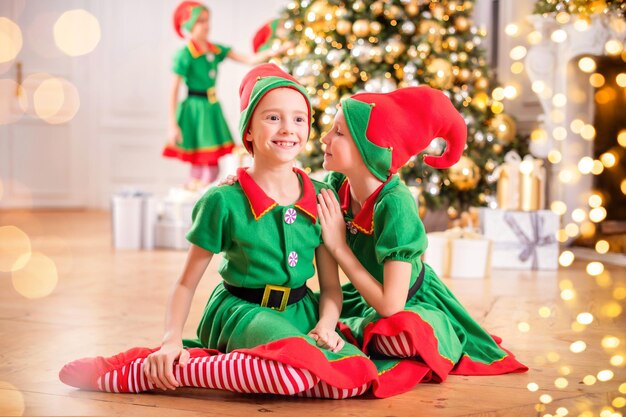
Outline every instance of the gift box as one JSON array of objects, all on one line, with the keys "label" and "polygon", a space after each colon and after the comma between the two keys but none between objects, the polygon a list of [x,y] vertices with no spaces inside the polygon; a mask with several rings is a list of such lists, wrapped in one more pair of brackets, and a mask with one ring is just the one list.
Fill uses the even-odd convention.
[{"label": "gift box", "polygon": [[160,220],[177,223],[182,223],[190,225],[192,221],[192,216],[193,208],[198,200],[202,195],[202,191],[192,191],[181,188],[171,188],[166,197],[161,203],[161,211],[159,217]]},{"label": "gift box", "polygon": [[152,195],[142,191],[129,189],[118,193],[113,196],[111,201],[112,229],[112,241],[114,249],[152,249],[154,246],[154,228],[157,218],[157,201]]},{"label": "gift box", "polygon": [[546,171],[542,160],[533,158],[531,155],[527,155],[522,159],[518,153],[514,151],[510,151],[505,156],[503,164],[497,167],[493,174],[497,180],[497,202],[499,208],[507,210],[520,210],[525,211],[540,210],[544,208],[545,204],[546,176]]},{"label": "gift box", "polygon": [[190,228],[190,224],[188,223],[164,220],[159,220],[155,226],[155,247],[160,248],[182,250],[186,250],[190,247],[190,243],[186,240],[186,234]]},{"label": "gift box", "polygon": [[441,232],[428,233],[428,247],[424,255],[424,261],[430,265],[440,277],[448,277],[457,279],[476,278],[484,278],[490,276],[491,264],[491,241],[478,233],[458,228],[454,228]]},{"label": "gift box", "polygon": [[511,211],[499,209],[484,209],[480,210],[480,222],[482,233],[493,241],[493,269],[512,269],[554,270],[558,268],[559,247],[556,238],[556,234],[559,227],[559,216],[550,210],[524,211]]}]

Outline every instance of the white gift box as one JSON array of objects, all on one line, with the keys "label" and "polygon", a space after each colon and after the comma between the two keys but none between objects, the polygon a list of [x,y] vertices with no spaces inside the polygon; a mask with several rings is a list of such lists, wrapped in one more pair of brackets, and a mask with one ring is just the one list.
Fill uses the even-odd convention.
[{"label": "white gift box", "polygon": [[428,247],[424,255],[424,261],[430,265],[440,277],[446,277],[458,279],[484,278],[490,276],[491,255],[492,249],[490,240],[476,233],[456,228],[441,232],[428,233]]},{"label": "white gift box", "polygon": [[155,246],[159,248],[173,249],[186,250],[190,247],[190,243],[186,239],[186,234],[190,228],[190,223],[175,222],[164,220],[159,220],[155,226]]},{"label": "white gift box", "polygon": [[519,269],[556,270],[558,266],[559,247],[556,238],[556,234],[559,227],[559,216],[549,210],[523,211],[513,211],[497,209],[487,209],[483,208],[480,212],[480,223],[483,235],[493,240],[493,267],[503,269]]},{"label": "white gift box", "polygon": [[194,192],[181,188],[171,188],[167,196],[161,203],[161,212],[159,218],[164,221],[184,223],[185,224],[190,225],[192,221],[192,215],[193,209],[198,199],[203,195],[202,191]]},{"label": "white gift box", "polygon": [[157,216],[157,204],[155,199],[149,194],[139,191],[128,190],[115,194],[112,198],[111,202],[112,228],[112,241],[114,249],[150,249],[154,247],[154,226]]}]

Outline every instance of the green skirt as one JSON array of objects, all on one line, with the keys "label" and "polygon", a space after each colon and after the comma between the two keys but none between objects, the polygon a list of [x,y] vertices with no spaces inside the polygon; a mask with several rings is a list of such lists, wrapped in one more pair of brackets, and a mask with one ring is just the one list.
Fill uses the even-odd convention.
[{"label": "green skirt", "polygon": [[[404,311],[384,318],[365,302],[353,285],[349,283],[343,286],[344,300],[341,321],[341,329],[345,336],[367,353],[370,342],[375,335],[394,336],[402,333],[420,354],[415,358],[409,360],[393,359],[374,356],[381,378],[380,383],[399,385],[384,388],[397,394],[399,390],[409,389],[419,383],[428,381],[443,382],[449,374],[472,375],[493,375],[514,372],[525,372],[528,368],[516,360],[515,356],[500,346],[501,339],[488,333],[475,321],[447,287],[438,277],[429,265],[424,264],[425,270],[424,281],[415,295],[407,301]],[[411,366],[405,362],[416,362]]]},{"label": "green skirt", "polygon": [[232,136],[225,119],[219,102],[210,102],[207,98],[194,96],[190,96],[179,104],[177,110],[177,121],[181,130],[182,142],[174,146],[167,145],[163,151],[164,156],[177,158],[196,165],[217,165],[217,160],[223,155],[231,152],[234,146]]},{"label": "green skirt", "polygon": [[341,351],[334,353],[325,349],[318,348],[315,341],[306,334],[317,325],[319,314],[319,299],[310,289],[303,299],[286,307],[282,312],[240,299],[229,292],[220,284],[214,290],[205,308],[204,314],[197,331],[197,339],[186,339],[182,341],[186,348],[197,347],[215,349],[225,353],[236,351],[250,354],[254,356],[277,361],[295,367],[306,369],[330,385],[340,389],[350,389],[361,387],[367,383],[374,383],[377,378],[376,366],[354,345],[347,343]]}]

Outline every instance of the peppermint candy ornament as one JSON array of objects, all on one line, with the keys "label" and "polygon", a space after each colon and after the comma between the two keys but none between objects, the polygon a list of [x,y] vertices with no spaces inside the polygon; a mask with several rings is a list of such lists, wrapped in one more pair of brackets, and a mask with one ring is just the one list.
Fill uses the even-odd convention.
[{"label": "peppermint candy ornament", "polygon": [[288,209],[287,209],[284,215],[284,221],[288,224],[293,224],[295,221],[297,217],[297,213],[295,209],[291,208],[290,208]]},{"label": "peppermint candy ornament", "polygon": [[290,267],[294,267],[297,265],[298,261],[298,256],[296,252],[295,251],[291,251],[288,257],[288,263]]}]

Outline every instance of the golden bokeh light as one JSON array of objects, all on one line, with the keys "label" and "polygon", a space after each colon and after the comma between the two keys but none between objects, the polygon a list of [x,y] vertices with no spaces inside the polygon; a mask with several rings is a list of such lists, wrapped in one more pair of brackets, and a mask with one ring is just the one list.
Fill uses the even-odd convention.
[{"label": "golden bokeh light", "polygon": [[612,366],[619,367],[623,366],[625,362],[624,356],[620,354],[616,354],[618,355],[613,355],[610,359],[610,363]]},{"label": "golden bokeh light", "polygon": [[616,77],[616,82],[620,87],[625,88],[626,88],[626,73],[619,73]]},{"label": "golden bokeh light", "polygon": [[622,42],[616,39],[609,39],[605,44],[605,51],[610,55],[617,55],[621,53],[623,49],[623,47]]},{"label": "golden bokeh light", "polygon": [[622,300],[626,299],[626,287],[618,286],[613,289],[613,291],[612,296],[617,300]]},{"label": "golden bokeh light", "polygon": [[563,300],[565,301],[569,301],[575,298],[575,291],[572,289],[565,289],[563,290],[562,290],[560,295]]},{"label": "golden bokeh light", "polygon": [[600,240],[596,242],[595,247],[596,252],[600,254],[605,254],[609,251],[610,247],[609,243],[605,240]]},{"label": "golden bokeh light", "polygon": [[578,65],[581,70],[587,73],[591,73],[596,70],[597,65],[596,64],[595,60],[589,57],[583,57],[578,61]]},{"label": "golden bokeh light", "polygon": [[595,376],[593,375],[586,375],[583,379],[583,383],[588,386],[593,385],[595,384],[597,380]]},{"label": "golden bokeh light", "polygon": [[578,168],[579,172],[583,174],[587,174],[591,173],[592,168],[593,170],[594,160],[590,157],[586,156],[582,158],[581,158],[578,164]]},{"label": "golden bokeh light", "polygon": [[562,215],[566,213],[567,209],[567,205],[563,201],[557,200],[556,200],[551,203],[550,208],[554,213],[558,215]]},{"label": "golden bokeh light", "polygon": [[598,73],[592,73],[589,78],[589,82],[593,87],[598,88],[602,87],[605,83],[605,79],[604,76]]},{"label": "golden bokeh light", "polygon": [[539,387],[537,383],[532,382],[528,384],[527,383],[527,388],[530,392],[534,392],[538,391]]},{"label": "golden bokeh light", "polygon": [[601,311],[602,315],[609,318],[614,318],[619,317],[622,313],[623,309],[620,303],[619,303],[615,301],[609,301],[602,306]]},{"label": "golden bokeh light", "polygon": [[588,198],[588,203],[590,207],[595,208],[600,207],[603,203],[603,198],[600,194],[594,193]]},{"label": "golden bokeh light", "polygon": [[598,372],[597,377],[598,380],[604,382],[608,381],[612,379],[613,379],[614,375],[613,371],[609,370],[602,370]]},{"label": "golden bokeh light", "polygon": [[510,69],[513,74],[521,74],[524,70],[524,65],[523,63],[518,61],[519,62],[515,62],[512,64]]},{"label": "golden bokeh light", "polygon": [[617,348],[620,344],[620,339],[617,337],[609,335],[605,336],[604,336],[601,342],[601,346],[606,349],[610,349]]},{"label": "golden bokeh light", "polygon": [[568,36],[567,37],[567,32],[561,29],[556,29],[558,30],[553,31],[551,35],[552,42],[553,41],[557,43],[561,43],[566,41]]},{"label": "golden bokeh light", "polygon": [[579,19],[574,22],[574,28],[578,31],[582,32],[588,30],[589,26],[589,21],[585,19]]},{"label": "golden bokeh light", "polygon": [[530,331],[530,325],[526,322],[521,322],[517,325],[519,331],[525,333]]},{"label": "golden bokeh light", "polygon": [[511,50],[509,55],[512,60],[519,60],[523,59],[526,55],[527,53],[527,49],[523,46],[520,45],[515,47]]},{"label": "golden bokeh light", "polygon": [[538,314],[543,318],[548,318],[552,315],[552,311],[549,307],[545,306],[543,306],[538,310]]},{"label": "golden bokeh light", "polygon": [[22,34],[18,25],[11,20],[5,17],[0,17],[0,45],[3,45],[0,49],[0,63],[10,62],[17,56],[21,49],[23,44]]},{"label": "golden bokeh light", "polygon": [[618,160],[618,158],[614,152],[609,151],[604,153],[600,156],[600,160],[605,167],[607,168],[611,168],[615,166]]},{"label": "golden bokeh light", "polygon": [[66,54],[70,56],[77,56],[84,55],[93,51],[99,42],[101,37],[101,32],[100,25],[96,17],[87,11],[80,9],[77,9],[64,12],[54,24],[53,33],[55,42],[58,48]]},{"label": "golden bokeh light", "polygon": [[622,193],[626,195],[626,177],[624,180],[623,178],[620,184],[620,188],[622,192]]},{"label": "golden bokeh light", "polygon": [[567,241],[568,240],[568,236],[565,230],[566,229],[559,229],[556,233],[555,235],[558,242],[563,243]]},{"label": "golden bokeh light", "polygon": [[35,114],[45,121],[51,124],[59,124],[68,122],[75,116],[80,106],[80,101],[78,91],[75,86],[68,81],[60,78],[49,78],[40,83],[33,95],[33,102]]},{"label": "golden bokeh light", "polygon": [[604,265],[600,262],[594,261],[587,264],[586,271],[589,275],[593,276],[597,276],[604,272]]},{"label": "golden bokeh light", "polygon": [[589,213],[589,218],[592,222],[597,223],[601,222],[602,221],[606,218],[607,212],[605,208],[603,207],[596,207],[598,208],[593,208]]},{"label": "golden bokeh light", "polygon": [[58,275],[55,263],[49,258],[43,254],[38,252],[33,252],[28,262],[23,268],[13,272],[12,277],[13,287],[18,293],[27,298],[32,299],[41,298],[49,295],[55,289],[58,282]]},{"label": "golden bokeh light", "polygon": [[564,141],[567,137],[567,129],[564,127],[560,126],[555,128],[554,128],[552,133],[555,140],[560,141]]},{"label": "golden bokeh light", "polygon": [[604,170],[604,166],[601,161],[597,160],[594,160],[594,165],[591,172],[592,174],[597,175],[601,174]]},{"label": "golden bokeh light", "polygon": [[617,140],[618,140],[619,145],[626,148],[626,129],[622,129],[618,134]]},{"label": "golden bokeh light", "polygon": [[557,407],[556,414],[559,416],[564,416],[568,415],[569,412],[567,408],[563,407],[559,407],[558,409]]},{"label": "golden bokeh light", "polygon": [[536,45],[542,42],[542,34],[538,31],[531,31],[527,36],[527,40],[530,45]]},{"label": "golden bokeh light", "polygon": [[554,363],[558,362],[560,359],[560,355],[556,352],[549,352],[546,356],[549,362]]},{"label": "golden bokeh light", "polygon": [[574,223],[570,223],[565,226],[565,231],[568,237],[576,237],[579,233],[580,230],[577,224]]},{"label": "golden bokeh light", "polygon": [[580,134],[583,138],[584,139],[589,140],[593,140],[594,139],[596,135],[596,131],[593,125],[589,124],[585,124],[582,128],[580,132]]},{"label": "golden bokeh light", "polygon": [[576,208],[572,213],[572,218],[575,222],[579,223],[583,222],[586,218],[586,211],[580,208]]},{"label": "golden bokeh light", "polygon": [[509,23],[505,28],[505,33],[509,36],[514,37],[518,35],[519,33],[519,27],[518,25],[514,23]]},{"label": "golden bokeh light", "polygon": [[594,319],[593,315],[590,313],[586,312],[582,312],[577,315],[577,322],[584,325],[588,325],[592,323]]},{"label": "golden bokeh light", "polygon": [[613,407],[620,408],[624,408],[622,407],[626,406],[626,399],[623,397],[617,397],[613,399],[612,403],[611,403]]},{"label": "golden bokeh light", "polygon": [[544,404],[548,404],[552,402],[552,398],[551,395],[547,394],[543,394],[539,397],[539,401]]},{"label": "golden bokeh light", "polygon": [[31,258],[31,241],[27,234],[17,227],[13,226],[2,226],[0,229],[0,272],[10,272],[18,270],[24,267]]},{"label": "golden bokeh light", "polygon": [[505,97],[504,90],[502,87],[496,87],[492,92],[492,98],[495,100],[501,101],[504,100]]},{"label": "golden bokeh light", "polygon": [[570,124],[570,129],[571,129],[573,133],[579,134],[586,123],[580,119],[574,119]]},{"label": "golden bokeh light", "polygon": [[5,416],[20,416],[24,415],[25,407],[25,402],[22,392],[10,383],[0,380],[0,415]]},{"label": "golden bokeh light", "polygon": [[562,158],[562,154],[558,150],[554,149],[548,152],[548,159],[550,163],[555,164],[557,164],[561,162]]},{"label": "golden bokeh light", "polygon": [[557,107],[563,107],[567,104],[567,99],[565,95],[561,93],[558,93],[553,96],[552,101],[553,105]]},{"label": "golden bokeh light", "polygon": [[567,387],[568,385],[568,381],[566,378],[560,377],[555,380],[555,386],[558,388],[562,389]]},{"label": "golden bokeh light", "polygon": [[583,341],[576,341],[570,344],[570,351],[574,353],[580,353],[586,350],[587,346],[585,342]]},{"label": "golden bokeh light", "polygon": [[580,226],[580,232],[581,236],[585,238],[589,238],[594,236],[596,231],[596,226],[595,224],[588,221],[584,221]]}]

